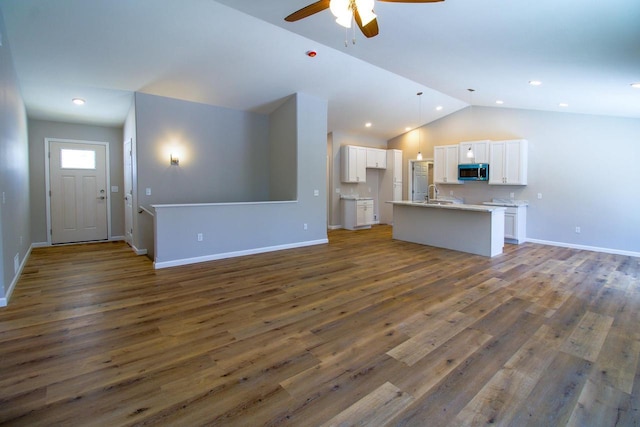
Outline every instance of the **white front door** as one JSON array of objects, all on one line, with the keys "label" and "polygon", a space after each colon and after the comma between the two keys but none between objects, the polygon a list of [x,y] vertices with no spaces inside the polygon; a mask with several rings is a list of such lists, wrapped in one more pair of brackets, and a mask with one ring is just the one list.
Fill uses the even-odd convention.
[{"label": "white front door", "polygon": [[51,232],[51,244],[104,240],[108,240],[107,211],[108,196],[107,185],[107,168],[106,145],[50,141],[49,150]]},{"label": "white front door", "polygon": [[133,244],[133,186],[132,141],[130,138],[129,140],[125,141],[123,150],[124,172],[124,189],[125,197],[124,195],[125,205],[124,217],[125,223],[125,240],[131,247]]}]

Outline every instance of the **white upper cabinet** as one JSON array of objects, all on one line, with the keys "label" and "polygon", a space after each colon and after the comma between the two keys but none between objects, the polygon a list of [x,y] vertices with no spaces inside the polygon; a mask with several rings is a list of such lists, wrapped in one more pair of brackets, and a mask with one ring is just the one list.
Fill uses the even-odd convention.
[{"label": "white upper cabinet", "polygon": [[489,184],[494,185],[527,185],[528,144],[527,140],[490,141],[489,176]]},{"label": "white upper cabinet", "polygon": [[[467,164],[478,163],[489,164],[489,150],[490,140],[483,140],[481,141],[475,141],[461,142],[459,145],[459,164]],[[472,157],[468,157],[469,149],[473,155]]]},{"label": "white upper cabinet", "polygon": [[344,183],[353,183],[366,182],[366,173],[367,151],[366,147],[352,146],[341,146],[341,181]]},{"label": "white upper cabinet", "polygon": [[447,146],[438,146],[434,147],[434,182],[441,184],[462,184],[463,182],[458,180],[459,145],[449,145]]},{"label": "white upper cabinet", "polygon": [[366,148],[366,168],[370,168],[385,169],[387,168],[387,161],[386,150],[382,149],[370,148]]}]

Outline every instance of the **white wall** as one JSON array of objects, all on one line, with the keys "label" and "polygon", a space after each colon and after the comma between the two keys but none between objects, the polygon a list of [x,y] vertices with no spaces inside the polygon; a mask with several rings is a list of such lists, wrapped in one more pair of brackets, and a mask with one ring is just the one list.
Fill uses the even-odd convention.
[{"label": "white wall", "polygon": [[7,38],[3,17],[0,11],[0,33],[3,43],[0,49],[0,306],[5,305],[17,279],[14,268],[14,257],[18,255],[18,264],[22,266],[30,249],[31,237],[29,219],[30,214],[29,193],[29,177],[27,123],[26,112],[16,75],[9,42]]},{"label": "white wall", "polygon": [[121,127],[112,127],[75,124],[28,119],[29,137],[30,198],[32,207],[31,212],[31,229],[33,242],[38,243],[47,242],[46,211],[45,138],[54,138],[90,141],[108,142],[111,186],[118,186],[118,192],[109,194],[110,198],[111,216],[110,232],[112,237],[121,238],[124,234],[124,205],[122,157],[123,133]]},{"label": "white wall", "polygon": [[[640,161],[640,119],[623,118],[500,108],[472,107],[453,114],[423,127],[422,139],[422,153],[426,158],[433,157],[433,146],[453,144],[463,141],[487,139],[496,140],[523,138],[529,140],[528,186],[490,186],[485,183],[467,183],[463,185],[439,185],[442,194],[463,197],[466,203],[477,203],[495,198],[508,198],[512,191],[516,199],[529,200],[527,234],[528,239],[636,253],[640,253],[640,193],[637,188],[638,165]],[[415,134],[407,133],[389,141],[389,148],[402,148],[407,158],[415,158],[417,151]],[[574,233],[577,225],[582,229],[580,234]],[[406,170],[404,182],[409,182]],[[537,193],[542,193],[542,199],[537,199]]]}]

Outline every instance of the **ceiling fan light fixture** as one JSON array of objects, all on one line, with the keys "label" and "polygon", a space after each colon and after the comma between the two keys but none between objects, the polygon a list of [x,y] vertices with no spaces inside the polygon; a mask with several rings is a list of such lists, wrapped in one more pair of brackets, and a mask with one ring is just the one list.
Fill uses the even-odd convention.
[{"label": "ceiling fan light fixture", "polygon": [[351,24],[353,13],[350,7],[350,0],[330,0],[330,10],[332,14],[336,17],[336,22],[340,25],[346,28],[351,28]]},{"label": "ceiling fan light fixture", "polygon": [[373,12],[374,4],[374,0],[356,0],[356,7],[361,20],[363,26],[365,26],[375,19],[376,19],[377,15]]},{"label": "ceiling fan light fixture", "polygon": [[640,89],[640,82],[636,82],[638,83],[633,83],[632,82],[631,87],[636,89]]}]

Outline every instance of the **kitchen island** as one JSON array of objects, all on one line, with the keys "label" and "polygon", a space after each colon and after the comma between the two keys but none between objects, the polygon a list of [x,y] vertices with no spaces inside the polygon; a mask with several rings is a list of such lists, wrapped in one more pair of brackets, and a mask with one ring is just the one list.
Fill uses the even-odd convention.
[{"label": "kitchen island", "polygon": [[393,238],[399,240],[460,251],[484,256],[493,257],[502,253],[504,244],[504,215],[506,208],[497,206],[470,205],[456,204],[442,204],[406,201],[394,201],[389,203],[393,204]]}]

